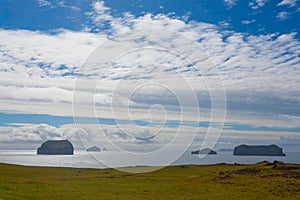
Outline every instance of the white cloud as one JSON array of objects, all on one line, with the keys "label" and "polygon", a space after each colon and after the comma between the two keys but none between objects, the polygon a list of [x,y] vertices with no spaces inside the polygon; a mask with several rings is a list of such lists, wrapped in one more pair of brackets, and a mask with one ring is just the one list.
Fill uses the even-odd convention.
[{"label": "white cloud", "polygon": [[82,129],[70,128],[68,127],[58,128],[45,124],[38,124],[34,125],[22,125],[15,127],[1,127],[0,130],[0,140],[2,143],[5,142],[10,143],[17,142],[21,142],[38,143],[43,142],[47,140],[63,140],[61,139],[77,140],[79,139],[77,133],[77,131],[79,131],[81,136],[83,137],[83,136],[87,137],[88,132],[86,130]]},{"label": "white cloud", "polygon": [[282,21],[283,21],[289,18],[290,13],[285,11],[281,11],[283,12],[279,12],[276,17],[280,19]]},{"label": "white cloud", "polygon": [[297,0],[283,0],[276,5],[278,6],[287,6],[292,7],[296,6],[297,2]]},{"label": "white cloud", "polygon": [[52,2],[50,2],[46,0],[38,0],[37,2],[39,7],[44,7],[53,5],[50,3]]},{"label": "white cloud", "polygon": [[[71,9],[73,11],[78,11],[81,9],[78,6],[72,5],[67,4],[65,1],[56,1],[52,2],[54,1],[42,0],[37,0],[38,7],[42,9],[46,8],[48,9],[65,8]],[[70,3],[69,1],[68,3]]]},{"label": "white cloud", "polygon": [[104,3],[104,1],[96,1],[92,3],[92,5],[93,11],[89,12],[86,13],[87,16],[90,17],[96,26],[95,26],[97,30],[101,30],[98,28],[104,27],[106,22],[107,23],[108,23],[114,20],[110,13],[110,8],[105,6]]},{"label": "white cloud", "polygon": [[268,0],[254,0],[250,2],[249,1],[249,5],[252,9],[256,9],[255,10],[260,8],[264,6]]},{"label": "white cloud", "polygon": [[[33,31],[21,30],[16,31],[12,30],[0,30],[0,34],[2,39],[0,51],[2,55],[5,55],[3,60],[1,60],[1,64],[4,68],[7,62],[11,64],[23,64],[27,67],[26,71],[29,72],[33,69],[32,73],[41,75],[50,76],[61,75],[66,72],[70,72],[81,65],[86,57],[93,49],[104,41],[104,36],[83,32],[74,32],[66,30],[58,30],[58,33],[52,35]],[[38,73],[38,71],[42,72],[44,73]],[[63,68],[61,68],[63,64]]]},{"label": "white cloud", "polygon": [[68,8],[74,11],[78,11],[81,9],[79,7],[72,5],[68,5],[64,2],[66,1],[61,1],[56,4],[60,7]]},{"label": "white cloud", "polygon": [[243,20],[242,23],[245,24],[250,24],[255,22],[257,20],[254,19],[252,20]]},{"label": "white cloud", "polygon": [[231,8],[236,5],[236,4],[238,0],[224,0],[225,5],[229,8]]}]

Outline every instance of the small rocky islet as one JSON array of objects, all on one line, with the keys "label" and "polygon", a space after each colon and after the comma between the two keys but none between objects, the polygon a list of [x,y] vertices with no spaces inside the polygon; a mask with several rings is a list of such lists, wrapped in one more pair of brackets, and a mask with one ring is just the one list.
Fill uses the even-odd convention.
[{"label": "small rocky islet", "polygon": [[208,148],[204,148],[204,149],[192,151],[191,154],[203,154],[212,155],[216,155],[217,153],[217,152],[213,150]]}]

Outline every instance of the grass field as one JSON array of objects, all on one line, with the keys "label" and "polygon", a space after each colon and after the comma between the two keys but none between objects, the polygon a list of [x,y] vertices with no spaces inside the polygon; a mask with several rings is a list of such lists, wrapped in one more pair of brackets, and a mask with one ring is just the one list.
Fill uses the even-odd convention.
[{"label": "grass field", "polygon": [[81,199],[176,199],[285,199],[300,199],[300,165],[261,162],[257,164],[249,165],[233,165],[225,164],[198,166],[192,165],[167,167],[150,173],[136,174],[122,172],[112,169],[87,169],[43,167],[30,167],[5,164],[0,164],[0,199],[6,200],[15,199],[64,199],[68,200]]}]

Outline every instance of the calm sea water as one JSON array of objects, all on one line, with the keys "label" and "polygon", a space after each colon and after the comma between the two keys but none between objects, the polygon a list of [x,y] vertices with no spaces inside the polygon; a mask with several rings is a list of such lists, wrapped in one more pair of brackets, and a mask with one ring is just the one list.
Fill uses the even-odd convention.
[{"label": "calm sea water", "polygon": [[[7,163],[34,166],[55,166],[64,167],[87,168],[97,168],[118,167],[142,165],[165,166],[167,163],[162,162],[163,158],[148,160],[146,156],[144,160],[133,160],[117,152],[110,151],[102,152],[95,152],[91,153],[84,151],[75,151],[75,155],[37,155],[35,150],[30,150],[16,151],[14,150],[0,150],[0,163]],[[209,155],[202,159],[195,155],[190,154],[190,152],[186,152],[176,161],[170,164],[172,165],[191,164],[197,164],[202,165],[206,164],[227,163],[236,163],[245,164],[254,163],[266,160],[272,162],[275,160],[291,163],[296,163],[300,164],[300,152],[286,152],[287,157],[253,156],[233,156],[231,152],[220,152],[216,155]],[[103,163],[110,163],[108,165]]]}]

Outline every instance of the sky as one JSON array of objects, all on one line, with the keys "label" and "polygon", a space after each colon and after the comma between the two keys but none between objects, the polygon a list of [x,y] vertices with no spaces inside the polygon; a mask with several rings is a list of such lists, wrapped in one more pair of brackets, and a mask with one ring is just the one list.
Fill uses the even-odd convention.
[{"label": "sky", "polygon": [[173,1],[135,0],[102,1],[84,0],[65,1],[59,0],[1,0],[0,6],[0,149],[36,149],[44,141],[50,139],[68,139],[74,143],[77,150],[96,145],[96,146],[133,152],[152,152],[165,148],[185,150],[189,148],[210,147],[215,149],[222,148],[232,148],[240,143],[253,144],[277,144],[289,151],[300,151],[300,26],[300,2],[296,0],[207,0]]}]

